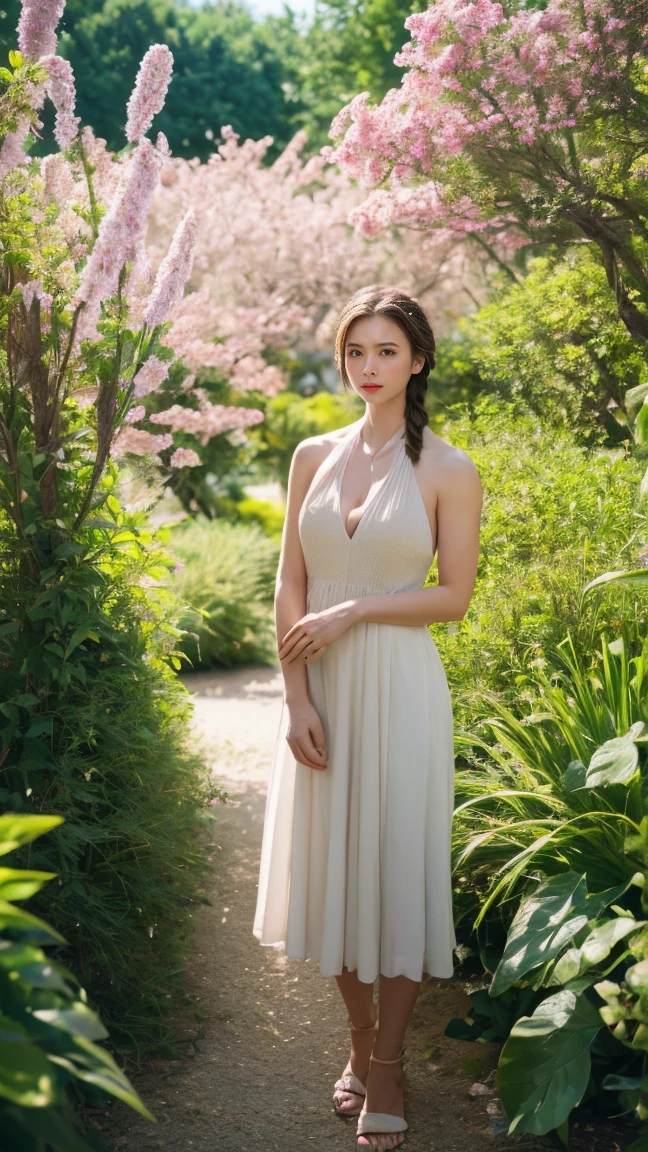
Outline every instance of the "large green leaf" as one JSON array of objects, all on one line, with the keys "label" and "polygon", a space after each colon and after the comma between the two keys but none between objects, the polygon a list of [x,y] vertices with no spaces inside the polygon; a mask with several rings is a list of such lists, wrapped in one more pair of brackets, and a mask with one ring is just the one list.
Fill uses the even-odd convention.
[{"label": "large green leaf", "polygon": [[0,899],[10,901],[27,899],[40,890],[44,883],[54,878],[57,873],[13,869],[5,867],[0,867]]},{"label": "large green leaf", "polygon": [[[17,1129],[22,1133],[26,1130],[37,1142],[36,1147],[40,1148],[44,1146],[55,1149],[59,1152],[94,1152],[91,1146],[80,1133],[71,1127],[55,1108],[32,1108],[28,1111],[9,1108],[9,1119],[15,1121]],[[6,1152],[14,1145],[8,1143]]]},{"label": "large green leaf", "polygon": [[32,1012],[33,1017],[48,1025],[90,1040],[105,1039],[109,1034],[96,1013],[86,1005],[77,1000],[71,1008],[38,1009]]},{"label": "large green leaf", "polygon": [[627,783],[636,774],[638,767],[638,750],[635,741],[643,732],[644,722],[636,721],[625,735],[611,739],[596,750],[589,763],[583,788],[593,788],[609,784]]},{"label": "large green leaf", "polygon": [[19,1024],[7,1017],[0,1015],[0,1096],[26,1107],[42,1107],[52,1103],[56,1096],[51,1064],[43,1052],[29,1041],[24,1030]]},{"label": "large green leaf", "polygon": [[562,949],[588,922],[589,915],[585,877],[572,872],[566,872],[539,885],[531,895],[522,901],[510,927],[503,956],[496,970],[489,990],[491,996],[498,996],[523,975],[556,956]]},{"label": "large green leaf", "polygon": [[63,937],[54,929],[43,921],[20,908],[17,908],[4,900],[0,900],[0,930],[9,929],[20,932],[22,936],[34,943],[54,944],[61,943],[67,943]]},{"label": "large green leaf", "polygon": [[56,816],[9,814],[0,815],[0,855],[7,854],[63,823],[63,817]]},{"label": "large green leaf", "polygon": [[594,927],[579,948],[571,948],[559,959],[553,971],[550,983],[564,984],[572,980],[592,965],[598,964],[606,958],[618,942],[636,929],[644,926],[647,921],[637,921],[630,917],[619,916]]},{"label": "large green leaf", "polygon": [[79,1035],[71,1036],[71,1044],[65,1055],[50,1055],[51,1061],[65,1068],[72,1074],[82,1080],[94,1084],[130,1105],[148,1119],[155,1121],[155,1117],[150,1113],[133,1088],[128,1079],[106,1050]]},{"label": "large green leaf", "polygon": [[501,1052],[497,1077],[497,1087],[510,1123],[509,1130],[543,1135],[564,1124],[573,1108],[580,1102],[587,1086],[591,1068],[590,1047],[603,1022],[598,1010],[587,998],[586,992],[578,995],[572,990],[564,989],[540,1003],[531,1017],[522,1017],[515,1024]]}]

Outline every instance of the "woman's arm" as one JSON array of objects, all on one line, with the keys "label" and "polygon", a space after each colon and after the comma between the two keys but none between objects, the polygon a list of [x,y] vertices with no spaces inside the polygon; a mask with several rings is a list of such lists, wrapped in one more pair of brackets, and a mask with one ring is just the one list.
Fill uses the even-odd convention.
[{"label": "woman's arm", "polygon": [[[313,476],[318,465],[315,461],[317,453],[307,441],[298,445],[292,458],[287,488],[287,504],[275,590],[274,605],[277,638],[283,636],[306,612],[307,573],[298,530],[299,513]],[[286,703],[308,699],[307,676],[305,664],[301,661],[282,666]]]},{"label": "woman's arm", "polygon": [[374,622],[421,626],[443,621],[456,621],[464,617],[470,603],[476,579],[479,551],[479,536],[483,493],[478,471],[471,459],[462,452],[447,460],[435,480],[437,496],[438,584],[424,589],[363,597],[348,602],[354,622]]}]

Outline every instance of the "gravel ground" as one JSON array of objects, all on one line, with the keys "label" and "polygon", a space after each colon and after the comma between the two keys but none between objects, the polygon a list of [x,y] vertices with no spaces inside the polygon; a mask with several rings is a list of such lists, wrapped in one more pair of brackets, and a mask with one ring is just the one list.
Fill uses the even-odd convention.
[{"label": "gravel ground", "polygon": [[[285,959],[278,949],[261,947],[252,935],[266,784],[281,708],[282,680],[274,668],[249,668],[242,671],[191,674],[182,678],[194,697],[195,733],[210,755],[215,776],[237,803],[219,808],[208,851],[214,860],[209,906],[201,907],[196,916],[195,949],[190,959],[188,981],[199,1019],[177,1021],[188,1054],[178,1061],[153,1061],[131,1078],[158,1122],[151,1124],[120,1103],[94,1117],[111,1152],[215,1152],[305,1152],[355,1148],[355,1123],[335,1116],[330,1100],[333,1084],[348,1059],[347,1017],[333,979],[323,979],[311,963]],[[405,1146],[413,1152],[506,1152],[511,1149],[545,1152],[558,1146],[549,1138],[506,1136],[507,1126],[492,1087],[498,1047],[452,1040],[442,1034],[448,1020],[469,1010],[466,982],[456,979],[425,981],[406,1039],[406,1115],[410,1126]],[[583,1120],[574,1130],[569,1152],[622,1152],[633,1135]]]}]

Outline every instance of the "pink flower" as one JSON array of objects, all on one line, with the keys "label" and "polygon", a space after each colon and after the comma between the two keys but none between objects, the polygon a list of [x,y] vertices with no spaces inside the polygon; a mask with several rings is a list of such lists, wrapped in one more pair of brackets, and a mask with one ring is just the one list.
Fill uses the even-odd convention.
[{"label": "pink flower", "polygon": [[23,0],[18,26],[18,44],[20,52],[26,57],[32,60],[38,60],[41,56],[52,54],[56,51],[57,39],[55,30],[62,16],[65,6],[65,0]]},{"label": "pink flower", "polygon": [[154,117],[163,108],[173,69],[173,55],[165,44],[157,44],[150,47],[143,57],[127,107],[126,137],[130,143],[139,140],[150,127]]},{"label": "pink flower", "polygon": [[151,329],[167,319],[182,298],[185,284],[191,272],[193,264],[196,235],[196,222],[193,210],[189,208],[177,228],[167,255],[160,266],[155,281],[147,309],[144,314],[144,320]]},{"label": "pink flower", "polygon": [[0,149],[0,180],[4,179],[14,168],[27,162],[27,158],[24,148],[30,129],[30,121],[28,115],[21,115],[18,119],[18,125],[15,131],[7,133]]},{"label": "pink flower", "polygon": [[121,458],[126,454],[132,454],[140,456],[150,455],[156,463],[160,465],[161,461],[157,453],[172,446],[174,437],[169,433],[156,435],[142,429],[138,429],[128,426],[120,429],[111,446],[111,456],[115,459]]},{"label": "pink flower", "polygon": [[56,109],[56,118],[54,132],[55,138],[61,149],[68,149],[77,136],[80,119],[74,115],[76,96],[74,75],[69,61],[55,55],[42,57],[39,62],[49,72],[49,77],[45,84],[45,89]]},{"label": "pink flower", "polygon": [[120,272],[126,262],[134,259],[145,229],[147,213],[157,184],[164,155],[147,138],[143,138],[130,159],[122,183],[101,223],[93,251],[84,269],[77,299],[88,302],[92,299],[106,300],[116,294]]},{"label": "pink flower", "polygon": [[145,416],[146,410],[144,405],[136,405],[130,409],[125,418],[128,424],[132,424],[142,420]]},{"label": "pink flower", "polygon": [[180,405],[174,405],[167,410],[151,414],[150,422],[163,424],[171,427],[173,431],[181,431],[197,435],[202,445],[206,445],[211,437],[236,428],[248,427],[263,421],[264,415],[261,410],[221,405],[214,405],[209,402],[203,390],[196,390],[195,394],[199,397],[200,405],[199,410],[186,408]]},{"label": "pink flower", "polygon": [[134,387],[133,394],[134,398],[140,398],[158,388],[163,381],[168,377],[169,363],[161,361],[157,356],[151,354],[135,375],[133,383]]},{"label": "pink flower", "polygon": [[196,467],[202,464],[201,458],[193,449],[187,448],[177,448],[172,455],[169,462],[170,466],[174,468],[189,467]]}]

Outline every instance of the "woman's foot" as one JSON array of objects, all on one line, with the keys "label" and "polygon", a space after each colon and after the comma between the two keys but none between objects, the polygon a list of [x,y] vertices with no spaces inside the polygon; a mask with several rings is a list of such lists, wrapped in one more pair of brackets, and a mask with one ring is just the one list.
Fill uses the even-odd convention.
[{"label": "woman's foot", "polygon": [[363,1117],[367,1116],[367,1127],[377,1126],[380,1122],[380,1116],[394,1117],[394,1122],[397,1127],[399,1121],[407,1127],[403,1118],[404,1112],[404,1075],[401,1058],[391,1061],[383,1062],[372,1056],[370,1063],[370,1070],[366,1084],[367,1092],[359,1126],[357,1145],[358,1150],[372,1149],[376,1152],[388,1152],[399,1147],[405,1139],[405,1131],[387,1131],[361,1132]]},{"label": "woman's foot", "polygon": [[373,1025],[362,1028],[351,1027],[351,1052],[349,1060],[341,1078],[336,1083],[333,1099],[335,1111],[342,1116],[358,1116],[363,1106],[365,1098],[365,1085],[369,1072],[370,1058],[375,1038],[376,1019]]}]

